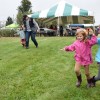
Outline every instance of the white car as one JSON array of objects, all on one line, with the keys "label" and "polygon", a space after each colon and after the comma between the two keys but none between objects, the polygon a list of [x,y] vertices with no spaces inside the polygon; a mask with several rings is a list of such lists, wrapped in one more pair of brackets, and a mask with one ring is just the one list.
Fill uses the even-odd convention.
[{"label": "white car", "polygon": [[56,36],[56,30],[51,29],[47,28],[40,28],[40,34],[43,34],[45,36]]}]

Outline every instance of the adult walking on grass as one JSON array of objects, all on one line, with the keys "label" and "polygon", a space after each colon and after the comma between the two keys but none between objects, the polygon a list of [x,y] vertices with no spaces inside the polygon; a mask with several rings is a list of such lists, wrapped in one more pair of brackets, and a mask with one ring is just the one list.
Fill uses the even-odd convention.
[{"label": "adult walking on grass", "polygon": [[74,55],[76,63],[75,64],[75,71],[77,79],[78,80],[76,84],[77,87],[80,87],[82,80],[82,78],[80,70],[81,66],[83,66],[85,71],[85,73],[87,80],[87,87],[91,87],[92,82],[89,71],[89,65],[93,62],[92,57],[91,51],[91,47],[97,43],[97,37],[92,33],[94,32],[90,32],[89,35],[92,35],[91,39],[87,39],[87,33],[85,29],[78,29],[76,33],[76,41],[72,44],[68,46],[67,46],[60,50],[69,51],[75,51],[75,57]]},{"label": "adult walking on grass", "polygon": [[30,18],[26,15],[24,15],[23,18],[23,22],[25,30],[26,44],[26,49],[30,48],[29,47],[29,39],[31,35],[31,40],[32,40],[36,47],[37,49],[38,45],[38,44],[35,38],[36,34],[39,29],[39,27],[36,21],[32,18]]}]

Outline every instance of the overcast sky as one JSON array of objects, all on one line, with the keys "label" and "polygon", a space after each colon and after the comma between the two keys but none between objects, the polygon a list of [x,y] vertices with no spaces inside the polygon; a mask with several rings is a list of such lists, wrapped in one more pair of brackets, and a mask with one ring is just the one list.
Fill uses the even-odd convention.
[{"label": "overcast sky", "polygon": [[[76,6],[83,9],[93,11],[94,13],[96,23],[94,24],[100,24],[100,0],[65,0],[66,2]],[[21,5],[21,1],[23,0],[0,0],[0,21],[5,21],[8,17],[9,16],[13,18],[14,17],[15,19],[17,12],[17,7]],[[32,10],[35,11],[39,11],[47,8],[55,4],[59,1],[61,0],[30,0],[32,4]]]}]

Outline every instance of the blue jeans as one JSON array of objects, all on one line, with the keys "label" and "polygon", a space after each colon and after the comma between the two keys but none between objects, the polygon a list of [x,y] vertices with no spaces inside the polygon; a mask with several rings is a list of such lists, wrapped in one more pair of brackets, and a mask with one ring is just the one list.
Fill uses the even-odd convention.
[{"label": "blue jeans", "polygon": [[36,47],[38,47],[38,44],[35,38],[36,34],[37,33],[33,33],[32,31],[25,31],[26,43],[26,47],[29,47],[29,39],[31,35],[31,40],[32,40]]}]

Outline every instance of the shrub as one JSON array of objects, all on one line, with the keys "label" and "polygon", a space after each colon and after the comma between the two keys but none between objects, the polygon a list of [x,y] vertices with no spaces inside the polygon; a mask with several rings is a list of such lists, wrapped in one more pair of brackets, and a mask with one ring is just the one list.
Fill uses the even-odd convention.
[{"label": "shrub", "polygon": [[3,29],[1,30],[0,31],[0,36],[5,37],[14,37],[14,35],[16,32],[16,30],[12,29]]}]

